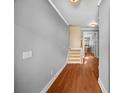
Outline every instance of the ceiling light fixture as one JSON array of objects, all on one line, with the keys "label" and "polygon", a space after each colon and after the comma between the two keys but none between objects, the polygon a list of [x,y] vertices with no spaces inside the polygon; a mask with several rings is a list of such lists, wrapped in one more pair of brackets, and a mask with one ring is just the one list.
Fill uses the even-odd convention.
[{"label": "ceiling light fixture", "polygon": [[80,0],[70,0],[68,1],[72,4],[71,5],[75,6],[79,4]]},{"label": "ceiling light fixture", "polygon": [[99,24],[95,21],[92,21],[89,25],[89,26],[94,27],[95,27]]}]

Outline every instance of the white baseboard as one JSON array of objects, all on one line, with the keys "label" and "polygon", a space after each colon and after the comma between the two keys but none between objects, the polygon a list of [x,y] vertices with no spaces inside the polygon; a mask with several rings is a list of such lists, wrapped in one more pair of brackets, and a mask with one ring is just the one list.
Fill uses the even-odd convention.
[{"label": "white baseboard", "polygon": [[46,85],[42,90],[40,93],[46,93],[47,91],[53,83],[57,78],[62,71],[65,67],[67,65],[67,61],[62,67],[53,77]]},{"label": "white baseboard", "polygon": [[102,93],[107,93],[107,92],[100,78],[99,77],[98,82],[102,91]]}]

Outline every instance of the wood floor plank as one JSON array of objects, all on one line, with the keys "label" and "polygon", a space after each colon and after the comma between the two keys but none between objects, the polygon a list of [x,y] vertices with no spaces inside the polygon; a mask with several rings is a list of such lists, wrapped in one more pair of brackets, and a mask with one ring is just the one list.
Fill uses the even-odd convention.
[{"label": "wood floor plank", "polygon": [[90,59],[84,61],[87,61],[87,64],[68,64],[61,73],[52,85],[47,92],[48,93],[102,93],[102,92],[98,83],[98,79],[97,79],[98,77],[94,74],[96,73],[95,70],[98,70],[96,69],[94,70],[94,67],[97,68],[98,68],[98,66],[94,66],[95,63],[95,61],[94,60],[90,58]]}]

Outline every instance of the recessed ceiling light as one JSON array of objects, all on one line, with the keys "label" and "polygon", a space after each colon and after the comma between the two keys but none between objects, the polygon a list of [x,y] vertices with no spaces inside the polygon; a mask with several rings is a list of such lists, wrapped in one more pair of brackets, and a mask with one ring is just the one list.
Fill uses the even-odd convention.
[{"label": "recessed ceiling light", "polygon": [[72,3],[70,4],[74,6],[79,4],[80,0],[69,0],[69,2]]}]

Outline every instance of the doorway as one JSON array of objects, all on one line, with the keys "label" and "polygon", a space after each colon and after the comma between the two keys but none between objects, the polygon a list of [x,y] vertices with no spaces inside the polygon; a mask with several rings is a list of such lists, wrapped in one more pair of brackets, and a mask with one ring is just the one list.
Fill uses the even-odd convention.
[{"label": "doorway", "polygon": [[70,63],[73,64],[71,63],[76,64],[81,64],[82,62],[82,51],[83,43],[81,39],[81,37],[80,26],[70,26],[69,29],[69,37],[70,41],[69,39],[69,44],[68,59],[68,63]]},{"label": "doorway", "polygon": [[81,29],[81,34],[83,34],[82,40],[83,40],[84,56],[85,56],[86,53],[88,49],[90,49],[92,53],[93,53],[95,57],[99,57],[99,45],[98,47],[99,43],[99,39],[98,41],[99,37],[98,34],[98,30],[84,30],[82,31]]}]

